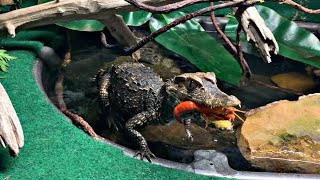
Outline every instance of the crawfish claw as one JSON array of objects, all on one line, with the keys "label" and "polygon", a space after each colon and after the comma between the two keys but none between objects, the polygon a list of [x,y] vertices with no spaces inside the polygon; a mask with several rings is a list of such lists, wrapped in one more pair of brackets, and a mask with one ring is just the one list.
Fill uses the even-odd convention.
[{"label": "crawfish claw", "polygon": [[134,156],[135,157],[140,156],[140,160],[143,160],[145,157],[151,164],[151,161],[152,163],[151,158],[155,158],[156,156],[148,149],[142,149],[138,151]]}]

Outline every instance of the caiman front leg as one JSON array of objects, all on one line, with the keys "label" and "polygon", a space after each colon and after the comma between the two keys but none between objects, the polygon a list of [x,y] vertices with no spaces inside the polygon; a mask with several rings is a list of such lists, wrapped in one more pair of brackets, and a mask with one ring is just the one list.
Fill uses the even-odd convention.
[{"label": "caiman front leg", "polygon": [[108,92],[110,81],[110,74],[108,73],[102,72],[105,74],[100,75],[99,80],[96,81],[98,81],[99,93],[99,97],[101,102],[104,108],[105,107],[109,106]]},{"label": "caiman front leg", "polygon": [[116,122],[113,116],[112,117],[110,112],[112,112],[111,108],[109,105],[109,99],[110,81],[110,74],[106,71],[108,70],[100,70],[100,71],[96,77],[95,77],[97,84],[98,82],[99,95],[100,103],[102,104],[102,108],[103,108],[102,112],[106,113],[106,112],[108,113],[103,115],[105,116],[106,114],[106,119],[109,128],[113,127],[117,130],[122,129],[122,125],[121,122],[117,121]]},{"label": "caiman front leg", "polygon": [[151,162],[151,158],[154,158],[155,156],[150,150],[145,139],[136,129],[138,127],[140,127],[144,125],[148,122],[155,120],[157,118],[157,114],[155,110],[153,109],[151,110],[142,112],[136,115],[127,121],[125,125],[125,130],[126,134],[136,142],[139,146],[139,150],[135,155],[134,157],[140,155],[142,161],[144,157],[145,158],[150,162]]}]

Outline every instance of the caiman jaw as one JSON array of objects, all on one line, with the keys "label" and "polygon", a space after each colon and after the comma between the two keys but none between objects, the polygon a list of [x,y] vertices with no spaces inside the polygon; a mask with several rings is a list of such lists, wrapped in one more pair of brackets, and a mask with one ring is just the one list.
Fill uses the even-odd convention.
[{"label": "caiman jaw", "polygon": [[240,101],[234,96],[230,95],[230,96],[223,92],[217,87],[216,80],[214,73],[205,73],[200,72],[196,73],[188,73],[177,76],[173,79],[165,83],[166,92],[180,102],[177,106],[177,110],[175,114],[181,114],[178,112],[184,112],[197,111],[203,115],[225,117],[229,112],[231,107],[240,105]]},{"label": "caiman jaw", "polygon": [[209,96],[210,97],[204,100],[195,99],[193,98],[187,97],[184,99],[181,100],[183,101],[188,100],[193,102],[197,104],[198,106],[210,108],[224,108],[240,106],[241,104],[240,100],[236,97],[232,95],[230,95],[230,96],[219,90],[219,92],[213,95]]},{"label": "caiman jaw", "polygon": [[229,119],[234,120],[236,115],[235,116],[235,111],[241,111],[237,109],[236,110],[235,106],[240,106],[241,103],[239,99],[232,95],[228,95],[218,89],[215,94],[214,93],[211,97],[211,102],[206,101],[200,102],[202,101],[195,101],[191,99],[189,100],[193,102],[194,102],[198,112],[204,116],[210,117],[214,117],[217,119],[222,120]]}]

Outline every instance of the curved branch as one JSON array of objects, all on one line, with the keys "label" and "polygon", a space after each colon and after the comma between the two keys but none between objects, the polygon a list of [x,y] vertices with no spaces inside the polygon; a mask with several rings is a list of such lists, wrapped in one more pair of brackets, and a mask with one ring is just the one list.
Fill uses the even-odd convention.
[{"label": "curved branch", "polygon": [[[224,33],[220,28],[217,21],[214,11],[212,11],[210,15],[210,16],[212,23],[216,30],[219,34],[221,37],[225,42],[233,51],[235,53],[237,53],[237,50],[235,46],[234,45]],[[210,6],[214,6],[214,3],[212,2],[211,1]]]},{"label": "curved branch", "polygon": [[[140,2],[137,0],[124,0],[127,2],[141,9],[151,12],[156,13],[167,12],[171,12],[171,11],[197,3],[206,2],[216,2],[220,0],[183,0],[183,1],[170,4],[162,6],[157,7],[148,5],[142,2]],[[286,4],[294,8],[307,13],[314,14],[320,14],[320,9],[313,10],[305,7],[291,0],[267,0],[277,2],[281,4]],[[256,3],[258,1],[252,0],[247,0],[246,3],[247,5]],[[233,1],[238,1],[236,0],[228,0],[228,2]],[[259,0],[260,3],[264,2],[264,0]]]},{"label": "curved branch", "polygon": [[278,2],[281,4],[286,4],[296,9],[307,13],[314,14],[320,14],[320,9],[317,9],[315,10],[307,8],[291,0],[272,0]]},{"label": "curved branch", "polygon": [[[247,77],[248,79],[252,79],[252,73],[245,59],[244,58],[243,52],[242,51],[240,35],[242,28],[241,26],[238,26],[237,30],[236,43],[237,50],[239,58],[239,63],[242,69],[242,75],[241,84],[245,84],[245,80],[244,77]],[[240,25],[240,22],[239,23]]]},{"label": "curved branch", "polygon": [[56,96],[57,106],[62,113],[69,117],[72,122],[72,123],[76,125],[93,138],[97,140],[104,139],[97,134],[96,134],[93,128],[80,116],[79,115],[68,110],[66,103],[64,101],[63,92],[64,86],[63,88],[64,76],[63,72],[65,68],[71,61],[70,59],[71,57],[70,50],[68,50],[65,55],[65,57],[59,72],[58,77],[55,83],[55,92]]},{"label": "curved branch", "polygon": [[69,111],[64,101],[63,96],[63,87],[64,75],[60,72],[58,76],[58,78],[55,84],[55,87],[56,99],[58,103],[57,105],[60,111],[70,118],[71,122],[78,126],[85,132],[93,138],[97,140],[102,139],[99,135],[97,135],[92,127],[80,116],[76,114]]},{"label": "curved branch", "polygon": [[[183,1],[170,4],[169,4],[162,6],[157,7],[148,5],[137,0],[124,0],[127,2],[139,8],[153,13],[165,13],[169,12],[194,4],[204,2],[208,2],[211,0],[183,0]],[[219,0],[214,0],[217,1]]]},{"label": "curved branch", "polygon": [[[218,33],[221,37],[232,50],[233,52],[239,56],[239,63],[241,67],[242,71],[242,75],[243,77],[252,78],[252,73],[248,64],[243,55],[241,47],[240,42],[241,41],[237,42],[238,47],[238,49],[236,48],[235,46],[230,40],[224,33],[220,28],[217,21],[214,11],[212,11],[210,15],[213,25]],[[210,5],[211,7],[214,6],[214,2],[211,2]],[[242,52],[240,52],[238,54],[238,50],[239,49]],[[237,37],[238,39],[238,34],[237,33]],[[240,40],[240,37],[239,39]],[[238,44],[239,43],[239,46]]]}]

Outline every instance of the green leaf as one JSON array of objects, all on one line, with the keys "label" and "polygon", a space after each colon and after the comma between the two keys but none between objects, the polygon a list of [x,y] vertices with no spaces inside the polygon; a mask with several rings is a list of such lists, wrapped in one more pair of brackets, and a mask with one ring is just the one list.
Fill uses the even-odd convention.
[{"label": "green leaf", "polygon": [[38,0],[39,4],[46,3],[47,2],[54,1],[56,0]]},{"label": "green leaf", "polygon": [[[257,5],[255,6],[264,20],[266,24],[270,29],[273,33],[279,45],[279,52],[278,54],[283,56],[315,67],[320,68],[320,41],[315,35],[304,29],[299,27],[297,24],[281,16],[273,10],[267,7]],[[233,19],[230,19],[225,29],[225,34],[235,42],[236,36],[236,29],[238,25],[237,21]],[[249,43],[245,42],[244,36],[242,39],[245,52],[256,55],[255,51]]]},{"label": "green leaf", "polygon": [[4,71],[2,72],[7,72],[7,68],[9,65],[4,61],[0,61],[0,70]]},{"label": "green leaf", "polygon": [[4,50],[0,50],[0,62],[2,60],[4,63],[11,60],[16,59],[16,57],[13,57],[5,53],[7,52]]},{"label": "green leaf", "polygon": [[88,32],[101,31],[104,29],[104,25],[100,22],[96,20],[73,20],[75,21],[65,22],[61,22],[56,24],[63,27],[64,27],[68,29],[79,31],[84,31]]},{"label": "green leaf", "polygon": [[[210,35],[206,33],[197,21],[193,20],[190,20],[185,23],[177,26],[162,34],[156,38],[156,41],[168,49],[184,57],[201,70],[206,72],[211,71],[215,72],[215,73],[219,79],[230,83],[235,85],[239,85],[240,80],[241,76],[241,70],[239,65],[232,55],[227,51],[217,42]],[[152,32],[153,32],[176,19],[184,15],[184,13],[180,12],[172,12],[168,14],[154,15],[149,24]]]},{"label": "green leaf", "polygon": [[2,60],[0,62],[0,66],[8,66],[7,62],[6,62]]},{"label": "green leaf", "polygon": [[135,11],[133,12],[125,13],[121,14],[122,17],[125,23],[126,24],[130,26],[140,26],[144,24],[149,20],[152,15],[152,13],[145,11]]},{"label": "green leaf", "polygon": [[7,67],[6,65],[0,65],[0,69],[4,72],[8,72]]},{"label": "green leaf", "polygon": [[9,64],[7,62],[11,60],[15,59],[15,57],[13,57],[7,54],[5,50],[1,49],[0,50],[0,70],[4,72],[8,72],[7,66],[8,68]]}]

